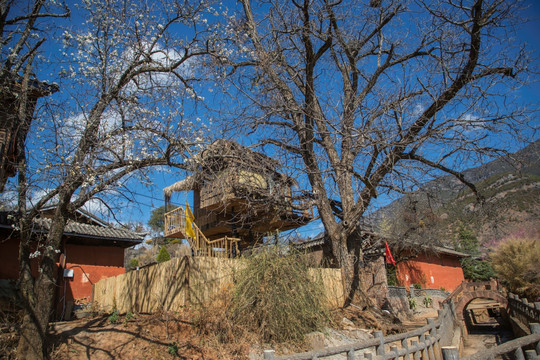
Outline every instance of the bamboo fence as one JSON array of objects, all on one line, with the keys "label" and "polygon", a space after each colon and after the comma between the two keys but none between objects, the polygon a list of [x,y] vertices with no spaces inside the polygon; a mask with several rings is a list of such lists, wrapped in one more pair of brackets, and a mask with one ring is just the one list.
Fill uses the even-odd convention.
[{"label": "bamboo fence", "polygon": [[[236,272],[243,266],[242,260],[234,259],[207,257],[183,257],[109,278],[100,280],[93,286],[93,300],[98,306],[101,311],[110,312],[115,309],[122,313],[132,312],[143,313],[153,313],[161,311],[180,311],[184,306],[189,305],[199,306],[222,300],[222,294],[234,285]],[[340,269],[322,269],[311,269],[312,276],[317,277],[323,282],[329,307],[337,307],[342,305],[344,298],[341,273]]]}]

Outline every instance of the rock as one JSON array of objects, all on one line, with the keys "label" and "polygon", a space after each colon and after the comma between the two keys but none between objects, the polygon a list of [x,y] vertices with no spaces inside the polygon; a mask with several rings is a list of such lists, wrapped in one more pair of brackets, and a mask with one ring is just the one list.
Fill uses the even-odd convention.
[{"label": "rock", "polygon": [[306,341],[310,346],[312,350],[320,350],[324,348],[325,344],[325,335],[321,332],[316,331],[318,332],[313,332],[305,335],[305,339]]},{"label": "rock", "polygon": [[344,317],[342,320],[343,329],[348,330],[352,330],[356,329],[356,327],[354,323],[350,320]]}]

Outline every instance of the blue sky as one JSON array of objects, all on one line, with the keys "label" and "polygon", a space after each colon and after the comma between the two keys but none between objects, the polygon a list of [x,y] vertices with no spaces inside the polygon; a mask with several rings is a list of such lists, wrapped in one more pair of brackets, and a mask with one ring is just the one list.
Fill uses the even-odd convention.
[{"label": "blue sky", "polygon": [[[184,174],[174,170],[169,170],[165,171],[155,171],[152,173],[153,185],[149,187],[145,187],[132,182],[131,186],[134,197],[134,202],[126,203],[121,212],[115,215],[123,221],[129,222],[129,221],[146,223],[149,218],[151,209],[161,206],[163,203],[162,189],[167,186],[183,178]],[[518,35],[522,41],[528,42],[530,50],[534,51],[535,55],[535,60],[534,65],[536,69],[540,69],[540,62],[539,58],[540,50],[540,1],[529,0],[524,3],[531,5],[523,16],[530,19],[527,23],[521,25],[518,30]],[[536,81],[520,90],[520,96],[525,100],[538,107],[540,96],[540,84]],[[50,81],[55,81],[57,75],[53,72],[58,68],[50,67],[41,71],[38,76],[41,80]],[[318,222],[307,226],[299,230],[301,234],[305,236],[315,234],[321,230],[321,226]],[[60,20],[65,26],[73,25],[77,25],[80,21],[75,10],[73,13],[72,18],[68,20]],[[49,55],[57,57],[57,48],[50,46],[45,49],[45,57]],[[186,195],[174,197],[174,202],[183,206],[186,200]],[[191,201],[189,194],[187,199]],[[236,3],[236,0],[230,3]],[[55,96],[63,96],[59,94]],[[237,139],[243,142],[242,139]]]}]

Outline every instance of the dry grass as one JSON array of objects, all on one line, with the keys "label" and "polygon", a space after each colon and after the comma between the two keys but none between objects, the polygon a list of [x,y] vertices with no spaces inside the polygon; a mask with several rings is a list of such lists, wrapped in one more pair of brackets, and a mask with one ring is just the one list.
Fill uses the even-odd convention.
[{"label": "dry grass", "polygon": [[228,313],[228,317],[236,326],[257,334],[263,342],[301,342],[306,334],[313,331],[322,329],[329,321],[328,310],[325,306],[324,290],[320,279],[315,279],[310,275],[307,260],[300,254],[292,250],[286,256],[282,255],[275,249],[271,248],[257,253],[246,259],[247,265],[237,274],[237,283],[235,287]]},{"label": "dry grass", "polygon": [[538,259],[540,259],[540,240],[537,238],[528,238],[522,239],[515,238],[504,241],[491,256],[494,269],[498,276],[507,283],[511,291],[523,297],[534,299],[540,295],[540,267],[538,267]]}]

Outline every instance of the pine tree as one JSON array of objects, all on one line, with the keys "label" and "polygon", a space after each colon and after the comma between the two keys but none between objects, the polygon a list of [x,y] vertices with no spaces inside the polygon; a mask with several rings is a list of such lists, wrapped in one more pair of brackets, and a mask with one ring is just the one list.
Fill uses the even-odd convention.
[{"label": "pine tree", "polygon": [[465,278],[474,281],[486,281],[495,276],[491,263],[487,260],[481,258],[480,243],[478,239],[473,232],[462,225],[460,227],[456,246],[457,250],[470,255],[470,257],[462,258],[461,263]]}]

